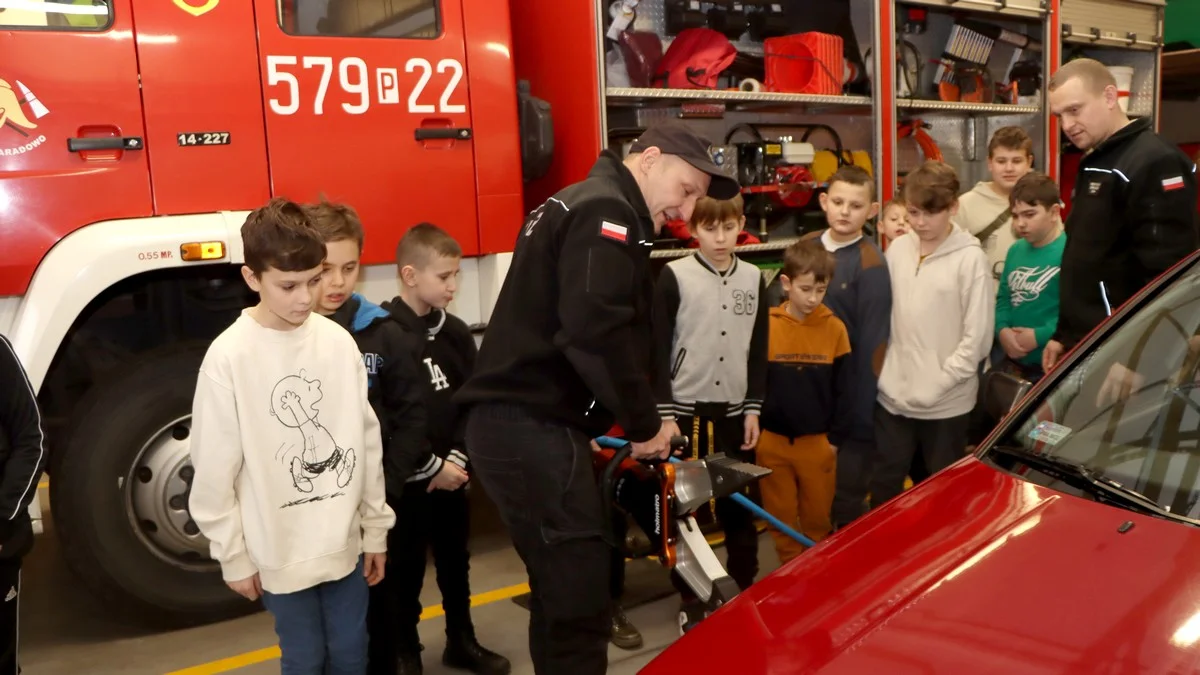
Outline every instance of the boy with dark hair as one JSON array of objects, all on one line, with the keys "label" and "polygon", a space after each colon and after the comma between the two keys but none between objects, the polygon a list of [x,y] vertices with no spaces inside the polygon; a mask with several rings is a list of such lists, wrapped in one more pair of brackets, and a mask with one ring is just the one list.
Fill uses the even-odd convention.
[{"label": "boy with dark hair", "polygon": [[201,365],[194,400],[190,454],[194,469],[188,508],[230,587],[251,601],[260,597],[275,619],[284,675],[315,672],[362,673],[367,664],[367,618],[369,587],[383,579],[388,531],[396,519],[386,502],[379,422],[368,401],[366,373],[353,339],[333,322],[312,312],[322,278],[326,250],[306,208],[278,197],[249,215],[242,229],[245,263],[242,277],[261,299],[212,342]]},{"label": "boy with dark hair", "polygon": [[979,367],[991,349],[994,317],[994,297],[987,260],[978,239],[952,222],[958,203],[959,180],[953,168],[938,161],[927,161],[906,177],[905,189],[912,231],[891,244],[886,255],[893,291],[890,338],[881,374],[875,424],[878,453],[869,487],[873,505],[879,505],[900,494],[915,453],[920,452],[931,475],[960,459],[968,443],[969,416],[976,403]]},{"label": "boy with dark hair", "polygon": [[1053,180],[1041,173],[1030,173],[1023,177],[1012,190],[1011,199],[1015,230],[1021,238],[1015,242],[1007,257],[996,301],[995,327],[997,340],[1004,350],[1006,357],[1000,367],[1031,382],[1037,382],[1044,374],[1041,365],[1043,349],[1056,331],[1059,308],[1059,274],[1067,238],[1060,216],[1059,188]]},{"label": "boy with dark hair", "polygon": [[866,222],[877,214],[880,205],[875,201],[875,184],[870,175],[860,167],[851,165],[840,169],[830,178],[828,190],[820,196],[820,204],[825,213],[829,228],[805,236],[818,239],[837,262],[832,277],[837,281],[829,286],[823,302],[845,326],[850,339],[854,402],[851,425],[848,434],[839,445],[836,478],[837,486],[831,514],[834,530],[845,526],[865,513],[870,462],[875,455],[873,418],[878,379],[888,341],[892,300],[890,279],[883,253],[874,242],[863,235]]},{"label": "boy with dark hair", "polygon": [[1004,264],[1005,257],[1015,238],[1009,196],[1013,187],[1019,179],[1031,170],[1033,159],[1033,140],[1025,130],[1014,125],[998,128],[988,143],[988,165],[991,181],[979,181],[972,190],[961,196],[954,222],[979,239],[988,259],[993,278],[998,279]]},{"label": "boy with dark hair", "polygon": [[424,338],[420,364],[426,392],[428,454],[410,477],[397,505],[398,520],[393,557],[399,618],[402,673],[421,673],[418,626],[422,610],[420,596],[426,568],[427,550],[431,547],[446,620],[446,648],[443,654],[443,664],[489,675],[506,675],[511,669],[510,661],[478,644],[470,613],[468,465],[465,441],[465,416],[452,397],[473,372],[477,345],[466,323],[446,310],[456,292],[462,253],[461,247],[451,235],[431,223],[419,223],[408,230],[396,246],[396,260],[401,288],[399,296],[382,307],[407,330]]},{"label": "boy with dark hair", "polygon": [[[369,400],[379,419],[384,445],[384,469],[388,503],[398,515],[399,524],[389,532],[389,548],[393,551],[385,580],[372,588],[367,629],[370,635],[368,673],[384,675],[420,671],[419,654],[414,650],[401,652],[397,590],[403,582],[397,573],[397,565],[412,543],[405,539],[409,515],[403,511],[405,486],[419,468],[428,467],[434,459],[426,435],[427,379],[421,361],[427,343],[425,331],[413,331],[393,319],[390,313],[353,291],[358,281],[364,235],[362,225],[353,207],[323,201],[309,206],[316,228],[326,243],[327,255],[316,310],[350,331],[358,345],[367,374]],[[452,465],[435,472],[430,484],[437,489],[455,489],[467,479],[464,472]]]},{"label": "boy with dark hair", "polygon": [[46,465],[46,454],[40,413],[35,393],[10,341],[0,335],[0,380],[6,384],[0,395],[0,518],[0,592],[5,595],[4,609],[0,613],[0,675],[17,675],[19,671],[19,615],[22,561],[33,547],[34,535],[28,509],[33,499],[37,498],[37,486]]},{"label": "boy with dark hair", "polygon": [[[656,351],[656,394],[660,416],[677,424],[682,434],[689,436],[692,458],[701,458],[717,452],[751,463],[760,432],[759,418],[766,382],[767,307],[764,303],[765,283],[759,268],[741,261],[733,252],[744,221],[742,198],[738,195],[725,201],[706,197],[699,198],[688,225],[700,248],[696,253],[665,265],[656,282],[653,316]],[[703,506],[697,517],[718,519],[725,533],[728,572],[743,591],[752,584],[758,571],[758,538],[752,514],[728,498],[717,499],[713,513]],[[684,633],[704,618],[703,606],[681,577],[672,573],[672,580],[681,597],[680,628]]]},{"label": "boy with dark hair", "polygon": [[[770,310],[767,385],[757,457],[759,464],[773,472],[759,481],[764,509],[788,525],[798,524],[801,533],[818,542],[832,531],[830,516],[836,485],[836,453],[851,431],[854,407],[850,341],[844,324],[822,302],[830,282],[835,278],[836,261],[818,240],[797,241],[785,250],[780,280],[787,298],[783,304]],[[772,536],[781,562],[786,563],[804,551],[803,545],[772,528]]]}]

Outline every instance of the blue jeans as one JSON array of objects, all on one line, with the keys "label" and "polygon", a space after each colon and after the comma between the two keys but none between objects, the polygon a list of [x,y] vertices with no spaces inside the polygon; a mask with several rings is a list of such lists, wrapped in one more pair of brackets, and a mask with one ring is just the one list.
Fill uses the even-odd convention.
[{"label": "blue jeans", "polygon": [[293,593],[274,594],[263,591],[263,604],[274,617],[282,655],[281,662],[282,675],[362,675],[366,673],[368,640],[366,621],[368,606],[368,587],[363,572],[363,561],[361,555],[354,571],[342,579]]}]

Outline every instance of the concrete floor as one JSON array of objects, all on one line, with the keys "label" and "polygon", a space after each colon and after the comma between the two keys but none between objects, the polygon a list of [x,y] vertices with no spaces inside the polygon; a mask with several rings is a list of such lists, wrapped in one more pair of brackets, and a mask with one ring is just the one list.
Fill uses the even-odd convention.
[{"label": "concrete floor", "polygon": [[[116,675],[207,675],[226,672],[241,675],[264,675],[280,672],[271,618],[265,612],[214,625],[178,631],[158,631],[146,626],[118,623],[74,578],[63,564],[53,529],[52,514],[47,514],[47,533],[40,538],[24,566],[20,632],[21,642],[20,658],[24,672],[39,675]],[[514,675],[532,675],[527,646],[528,612],[512,601],[527,580],[524,569],[485,498],[474,502],[472,589],[482,602],[472,611],[480,642],[512,659]],[[678,636],[676,617],[678,605],[665,572],[653,561],[641,560],[628,563],[626,613],[643,634],[644,648],[628,652],[609,646],[610,674],[633,675]],[[444,627],[431,565],[421,601],[431,616],[422,621],[420,630],[425,647],[425,672],[431,675],[461,673],[441,666]],[[765,574],[779,565],[768,535],[761,535],[760,562]],[[43,504],[49,505],[43,489]]]}]

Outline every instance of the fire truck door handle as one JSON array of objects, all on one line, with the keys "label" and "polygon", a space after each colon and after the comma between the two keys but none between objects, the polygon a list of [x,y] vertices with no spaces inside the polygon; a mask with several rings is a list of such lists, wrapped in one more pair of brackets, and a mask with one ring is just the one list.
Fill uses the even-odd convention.
[{"label": "fire truck door handle", "polygon": [[436,139],[468,140],[472,138],[472,132],[471,128],[444,128],[422,127],[414,130],[415,140],[420,141]]},{"label": "fire truck door handle", "polygon": [[79,152],[103,150],[143,150],[144,143],[142,137],[96,137],[92,138],[67,138],[69,152]]}]

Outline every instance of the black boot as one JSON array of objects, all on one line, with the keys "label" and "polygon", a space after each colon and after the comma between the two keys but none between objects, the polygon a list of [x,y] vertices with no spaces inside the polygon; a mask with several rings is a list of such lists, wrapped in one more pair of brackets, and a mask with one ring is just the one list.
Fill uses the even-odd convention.
[{"label": "black boot", "polygon": [[423,675],[423,670],[422,660],[419,652],[401,651],[397,664],[397,675]]},{"label": "black boot", "polygon": [[401,639],[398,649],[397,675],[423,675],[423,667],[421,655],[424,648],[418,639]]},{"label": "black boot", "polygon": [[508,659],[485,648],[478,643],[473,630],[461,630],[453,632],[448,631],[446,646],[443,656],[443,662],[447,667],[462,669],[481,675],[510,675],[511,665]]},{"label": "black boot", "polygon": [[625,614],[621,606],[613,604],[611,620],[611,642],[617,647],[628,650],[634,650],[640,648],[643,643],[643,638],[637,628],[633,625]]}]

